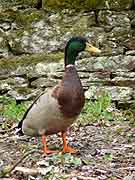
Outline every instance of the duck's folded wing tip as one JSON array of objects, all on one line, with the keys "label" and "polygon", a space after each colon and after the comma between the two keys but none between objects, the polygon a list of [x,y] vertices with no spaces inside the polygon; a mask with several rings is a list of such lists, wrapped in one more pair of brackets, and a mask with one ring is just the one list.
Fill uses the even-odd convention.
[{"label": "duck's folded wing tip", "polygon": [[19,135],[23,135],[22,129],[20,128],[16,128],[15,130],[15,134]]}]

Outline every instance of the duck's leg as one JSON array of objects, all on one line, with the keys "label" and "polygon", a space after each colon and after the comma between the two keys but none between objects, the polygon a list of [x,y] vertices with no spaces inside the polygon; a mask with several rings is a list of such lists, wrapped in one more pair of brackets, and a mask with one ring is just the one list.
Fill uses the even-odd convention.
[{"label": "duck's leg", "polygon": [[67,141],[66,140],[66,132],[61,132],[61,134],[63,142],[63,148],[62,153],[76,153],[77,151],[68,145]]},{"label": "duck's leg", "polygon": [[42,140],[43,148],[43,152],[46,154],[58,153],[60,151],[54,150],[49,150],[46,143],[46,136],[44,135],[42,135]]}]

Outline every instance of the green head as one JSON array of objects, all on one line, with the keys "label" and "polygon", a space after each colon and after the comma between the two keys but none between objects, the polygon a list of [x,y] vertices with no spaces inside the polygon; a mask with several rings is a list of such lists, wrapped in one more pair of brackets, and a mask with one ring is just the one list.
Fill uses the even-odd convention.
[{"label": "green head", "polygon": [[75,64],[75,62],[76,58],[79,53],[79,52],[84,51],[88,51],[92,53],[100,53],[100,50],[97,48],[88,43],[87,39],[83,37],[74,37],[72,38],[68,41],[66,46],[65,49],[65,66],[69,64]]}]

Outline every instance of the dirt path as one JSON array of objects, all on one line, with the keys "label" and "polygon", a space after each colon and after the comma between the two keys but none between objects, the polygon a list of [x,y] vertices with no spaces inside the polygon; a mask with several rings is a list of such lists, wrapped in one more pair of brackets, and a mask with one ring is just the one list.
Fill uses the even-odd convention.
[{"label": "dirt path", "polygon": [[[123,125],[119,124],[111,125],[107,127],[93,126],[78,127],[76,126],[71,127],[68,132],[70,145],[75,147],[79,152],[75,155],[66,154],[64,155],[59,154],[55,155],[45,156],[43,154],[36,152],[31,154],[17,165],[22,167],[29,168],[27,172],[23,170],[14,171],[10,174],[8,178],[12,180],[22,179],[23,180],[27,179],[32,180],[34,179],[39,180],[50,179],[48,180],[63,179],[69,179],[76,180],[80,179],[97,180],[102,180],[106,179],[115,180],[123,179],[130,174],[130,180],[134,179],[133,175],[135,172],[135,130],[128,125],[128,123],[124,123]],[[0,134],[0,171],[6,167],[7,165],[11,167],[26,153],[34,149],[39,151],[41,148],[40,138],[31,138],[24,136],[19,137],[15,135],[13,131],[7,134]],[[57,148],[62,147],[60,139],[62,139],[58,136],[54,135],[49,137],[48,138],[48,145],[52,148]],[[29,170],[36,170],[34,174]]]}]

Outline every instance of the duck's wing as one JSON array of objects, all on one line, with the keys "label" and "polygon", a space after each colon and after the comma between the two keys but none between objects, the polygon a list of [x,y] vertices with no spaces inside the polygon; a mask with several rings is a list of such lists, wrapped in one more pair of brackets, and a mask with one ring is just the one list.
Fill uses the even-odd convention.
[{"label": "duck's wing", "polygon": [[38,99],[46,92],[43,92],[37,97],[36,98],[33,102],[28,108],[25,112],[22,118],[18,124],[16,132],[18,134],[23,135],[22,129],[22,125],[24,120],[31,109],[36,102],[37,104]]}]

